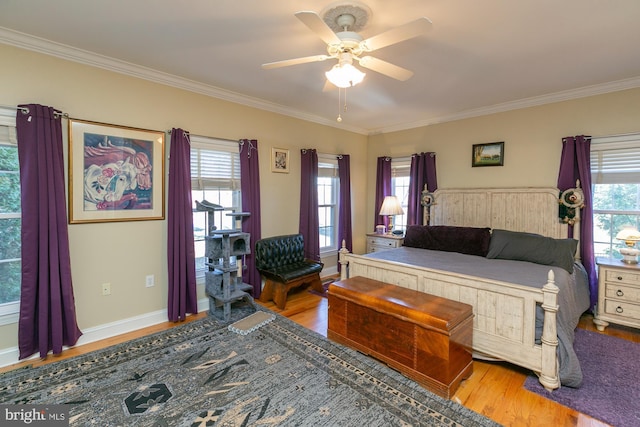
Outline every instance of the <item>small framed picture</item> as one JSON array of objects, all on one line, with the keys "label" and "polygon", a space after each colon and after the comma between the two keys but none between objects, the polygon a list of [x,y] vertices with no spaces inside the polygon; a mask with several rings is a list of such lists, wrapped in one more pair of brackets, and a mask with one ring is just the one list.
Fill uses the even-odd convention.
[{"label": "small framed picture", "polygon": [[289,173],[290,161],[290,156],[289,151],[290,150],[272,147],[271,166],[271,171],[279,173]]},{"label": "small framed picture", "polygon": [[497,166],[503,166],[504,162],[504,142],[491,142],[493,143],[478,144],[474,144],[472,150],[472,167]]}]

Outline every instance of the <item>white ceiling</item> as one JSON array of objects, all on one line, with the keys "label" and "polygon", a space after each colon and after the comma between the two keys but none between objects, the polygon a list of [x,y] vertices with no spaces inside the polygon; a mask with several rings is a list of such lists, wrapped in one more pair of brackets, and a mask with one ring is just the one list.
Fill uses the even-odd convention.
[{"label": "white ceiling", "polygon": [[321,13],[334,5],[358,3],[326,0],[55,0],[0,0],[0,42],[42,52],[168,84],[236,102],[366,134],[409,128],[455,119],[640,86],[640,0],[364,0],[373,13],[360,33],[365,39],[425,15],[433,22],[432,30],[426,35],[375,51],[372,55],[413,71],[415,76],[403,83],[368,70],[363,83],[347,90],[347,110],[338,124],[338,91],[323,92],[324,72],[336,63],[332,60],[263,71],[262,63],[326,53],[324,42],[293,15],[296,11],[309,10]]}]

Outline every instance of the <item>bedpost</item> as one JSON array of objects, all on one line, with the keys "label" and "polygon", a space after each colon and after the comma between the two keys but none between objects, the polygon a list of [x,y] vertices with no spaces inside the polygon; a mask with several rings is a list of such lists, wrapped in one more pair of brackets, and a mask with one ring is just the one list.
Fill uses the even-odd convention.
[{"label": "bedpost", "polygon": [[349,251],[346,247],[346,242],[347,241],[343,240],[341,249],[339,251],[339,263],[341,267],[340,270],[341,275],[340,280],[344,280],[348,278],[348,261],[345,260],[345,255],[350,253],[349,252]]},{"label": "bedpost", "polygon": [[544,310],[544,319],[543,330],[541,339],[542,351],[542,361],[539,382],[549,391],[559,388],[560,384],[558,371],[557,352],[558,341],[557,332],[557,316],[558,306],[557,302],[559,289],[555,284],[555,279],[553,271],[551,269],[548,274],[548,282],[542,287],[543,297],[542,309]]},{"label": "bedpost", "polygon": [[[584,193],[580,186],[580,181],[576,180],[575,187],[563,191],[559,199],[559,203],[565,207],[568,213],[560,222],[567,224],[572,227],[573,232],[572,237],[576,240],[580,241],[581,235],[580,231],[581,211],[584,206]],[[578,244],[574,259],[579,261],[581,258],[580,244]],[[568,216],[572,213],[573,217]]]},{"label": "bedpost", "polygon": [[[581,204],[576,210],[575,222],[573,228],[573,238],[580,242],[581,234],[580,235],[581,227],[580,221],[581,219],[581,213],[583,206],[584,208],[584,203]],[[580,243],[577,246],[575,258],[577,261],[581,260],[581,256]],[[581,199],[584,200],[584,195],[580,187],[580,182],[578,179],[576,182],[576,191],[579,191],[581,195]]]}]

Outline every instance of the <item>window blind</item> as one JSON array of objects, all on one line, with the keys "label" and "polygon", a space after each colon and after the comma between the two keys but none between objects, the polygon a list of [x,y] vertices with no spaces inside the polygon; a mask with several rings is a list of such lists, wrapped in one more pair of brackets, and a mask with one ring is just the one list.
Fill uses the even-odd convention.
[{"label": "window blind", "polygon": [[192,190],[221,189],[235,190],[240,188],[240,161],[238,144],[234,142],[219,140],[212,138],[199,137],[191,136],[191,166]]},{"label": "window blind", "polygon": [[404,157],[402,158],[393,158],[391,162],[392,176],[393,178],[408,177],[410,176],[411,158],[409,157]]},{"label": "window blind", "polygon": [[629,134],[629,135],[595,138],[592,139],[590,156],[592,179],[592,184],[611,184],[640,183],[640,134]]},{"label": "window blind", "polygon": [[338,176],[338,164],[336,155],[318,154],[318,177],[328,177],[332,178]]},{"label": "window blind", "polygon": [[6,145],[17,146],[17,141],[16,130],[15,126],[6,126],[0,124],[0,144]]}]

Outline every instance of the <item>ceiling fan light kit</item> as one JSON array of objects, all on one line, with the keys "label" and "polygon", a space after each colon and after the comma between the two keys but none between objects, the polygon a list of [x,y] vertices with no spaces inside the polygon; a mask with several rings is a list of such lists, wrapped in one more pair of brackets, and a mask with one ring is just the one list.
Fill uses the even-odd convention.
[{"label": "ceiling fan light kit", "polygon": [[350,53],[347,52],[340,54],[339,63],[335,65],[328,71],[325,74],[327,78],[331,83],[339,88],[347,88],[356,85],[362,81],[366,75],[366,74],[359,70],[354,66],[352,64],[352,58]]},{"label": "ceiling fan light kit", "polygon": [[327,44],[327,55],[318,55],[262,64],[263,69],[269,69],[333,59],[337,59],[338,63],[325,73],[327,80],[340,89],[345,89],[356,85],[363,81],[366,74],[356,68],[353,64],[354,59],[363,67],[400,81],[405,81],[413,75],[411,71],[377,58],[369,56],[360,57],[363,53],[372,51],[422,35],[431,28],[431,21],[423,17],[364,40],[358,33],[367,23],[371,15],[371,11],[366,5],[359,3],[349,3],[329,7],[323,14],[323,19],[314,11],[303,11],[295,13],[296,17]]},{"label": "ceiling fan light kit", "polygon": [[361,82],[366,75],[351,64],[341,65],[337,64],[332,67],[332,69],[325,73],[328,80],[333,84],[339,88],[346,88],[354,86]]}]

